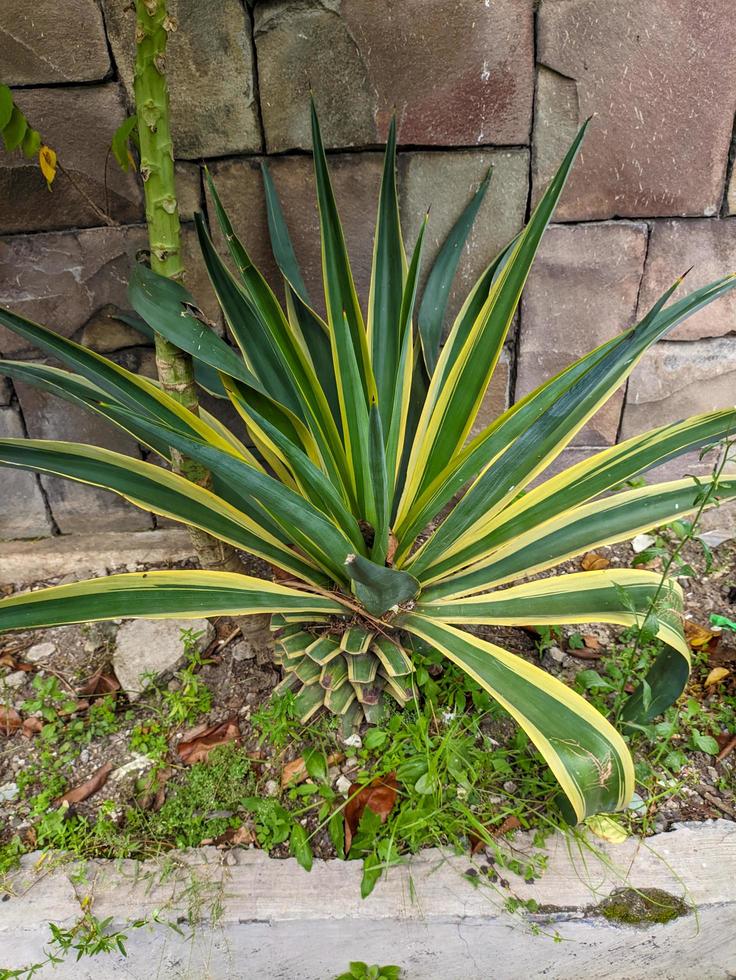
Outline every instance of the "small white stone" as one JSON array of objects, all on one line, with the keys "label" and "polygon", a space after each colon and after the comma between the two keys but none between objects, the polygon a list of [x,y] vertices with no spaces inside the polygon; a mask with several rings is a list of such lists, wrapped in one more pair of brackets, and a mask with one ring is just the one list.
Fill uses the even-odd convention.
[{"label": "small white stone", "polygon": [[362,747],[362,740],[359,734],[354,733],[349,736],[342,741],[344,745],[358,749]]},{"label": "small white stone", "polygon": [[567,656],[562,649],[556,646],[551,646],[547,651],[550,658],[557,663],[561,664],[565,662]]},{"label": "small white stone", "polygon": [[644,551],[656,543],[656,539],[654,536],[647,534],[639,534],[634,537],[631,543],[632,548],[635,553],[638,554]]},{"label": "small white stone", "polygon": [[342,795],[347,796],[351,786],[351,781],[342,774],[336,781],[336,791]]},{"label": "small white stone", "polygon": [[265,785],[265,792],[267,796],[273,797],[278,795],[279,790],[279,786],[276,780],[268,780]]},{"label": "small white stone", "polygon": [[0,801],[6,802],[16,799],[18,795],[18,787],[16,783],[11,781],[0,785]]},{"label": "small white stone", "polygon": [[44,642],[31,646],[24,654],[24,659],[32,663],[36,663],[49,660],[56,654],[56,647],[54,643],[50,642]]},{"label": "small white stone", "polygon": [[517,784],[512,780],[504,782],[503,787],[504,791],[510,794],[516,792],[517,788]]},{"label": "small white stone", "polygon": [[256,651],[254,647],[245,640],[241,640],[234,645],[230,651],[230,655],[234,661],[240,662],[254,659],[256,656]]},{"label": "small white stone", "polygon": [[2,680],[5,686],[11,688],[16,689],[22,686],[26,679],[26,673],[22,671],[16,671],[6,675]]}]

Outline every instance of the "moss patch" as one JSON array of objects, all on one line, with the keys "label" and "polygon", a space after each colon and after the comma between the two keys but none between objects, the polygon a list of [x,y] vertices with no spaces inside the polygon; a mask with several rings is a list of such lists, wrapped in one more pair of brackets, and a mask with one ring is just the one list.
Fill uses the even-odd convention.
[{"label": "moss patch", "polygon": [[601,915],[611,922],[629,925],[648,925],[654,923],[664,924],[689,913],[691,909],[683,900],[657,888],[625,888],[615,890],[593,910],[593,914]]}]

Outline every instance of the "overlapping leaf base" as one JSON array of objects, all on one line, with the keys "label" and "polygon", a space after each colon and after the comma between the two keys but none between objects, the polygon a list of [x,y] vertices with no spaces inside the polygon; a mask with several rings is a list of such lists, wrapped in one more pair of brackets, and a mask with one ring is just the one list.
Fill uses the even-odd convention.
[{"label": "overlapping leaf base", "polygon": [[382,635],[334,617],[311,618],[307,623],[297,616],[274,614],[271,620],[271,628],[275,633],[275,661],[284,671],[283,679],[276,689],[276,693],[295,691],[297,709],[301,721],[306,722],[323,707],[341,719],[344,731],[351,729],[363,720],[376,724],[381,720],[391,699],[403,707],[413,696],[411,676],[415,668],[396,636]]}]

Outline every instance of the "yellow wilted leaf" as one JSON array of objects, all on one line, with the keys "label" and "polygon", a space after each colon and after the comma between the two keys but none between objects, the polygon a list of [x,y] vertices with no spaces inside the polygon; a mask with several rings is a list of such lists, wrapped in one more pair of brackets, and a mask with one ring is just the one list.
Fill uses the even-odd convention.
[{"label": "yellow wilted leaf", "polygon": [[610,567],[610,560],[596,551],[590,551],[584,555],[581,561],[581,566],[584,571],[602,570]]},{"label": "yellow wilted leaf", "polygon": [[57,154],[53,149],[43,144],[39,151],[39,163],[41,171],[46,180],[48,189],[51,190],[51,185],[56,176],[57,164]]},{"label": "yellow wilted leaf", "polygon": [[707,687],[715,685],[726,678],[730,674],[730,670],[724,667],[714,667],[709,673],[705,681],[705,686]]},{"label": "yellow wilted leaf", "polygon": [[584,824],[598,837],[610,843],[617,844],[624,842],[628,837],[627,831],[613,818],[605,814],[598,814],[588,818]]},{"label": "yellow wilted leaf", "polygon": [[691,648],[695,650],[704,649],[714,649],[718,644],[720,637],[720,632],[716,632],[698,624],[690,620],[686,620],[684,624],[684,630],[685,636]]}]

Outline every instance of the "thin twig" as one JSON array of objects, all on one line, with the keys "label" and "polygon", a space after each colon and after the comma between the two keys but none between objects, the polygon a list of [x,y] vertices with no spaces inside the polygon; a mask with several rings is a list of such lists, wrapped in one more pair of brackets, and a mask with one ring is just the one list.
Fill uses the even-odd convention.
[{"label": "thin twig", "polygon": [[57,169],[68,179],[72,186],[85,200],[95,213],[107,226],[112,227],[118,226],[119,222],[113,219],[94,202],[84,189],[79,186],[68,171],[57,161]]}]

